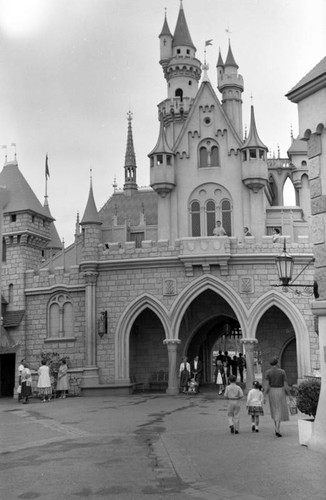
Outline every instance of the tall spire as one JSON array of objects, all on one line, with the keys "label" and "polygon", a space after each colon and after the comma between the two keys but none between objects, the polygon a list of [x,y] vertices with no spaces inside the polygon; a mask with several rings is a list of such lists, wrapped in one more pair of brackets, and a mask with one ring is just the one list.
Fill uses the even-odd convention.
[{"label": "tall spire", "polygon": [[196,50],[196,48],[193,43],[190,34],[186,20],[183,8],[182,0],[181,0],[180,5],[179,13],[177,21],[173,38],[173,47],[180,46],[188,46]]},{"label": "tall spire", "polygon": [[127,144],[126,149],[124,171],[125,169],[125,178],[124,191],[137,190],[136,175],[136,168],[137,170],[134,148],[133,140],[132,127],[131,123],[133,118],[132,117],[132,113],[130,110],[127,114],[128,125],[127,140]]},{"label": "tall spire", "polygon": [[251,105],[251,116],[250,127],[247,140],[246,141],[243,146],[243,148],[250,148],[248,147],[257,148],[261,148],[266,150],[267,151],[268,149],[264,143],[263,143],[259,137],[257,130],[256,124],[255,122],[254,107],[255,106]]},{"label": "tall spire", "polygon": [[230,39],[229,41],[229,45],[227,57],[225,62],[225,66],[232,66],[238,69],[239,67],[235,61],[232,51],[231,46]]},{"label": "tall spire", "polygon": [[91,224],[101,224],[95,202],[93,193],[92,182],[92,176],[90,176],[90,186],[88,199],[84,214],[81,223],[80,221],[80,225]]}]

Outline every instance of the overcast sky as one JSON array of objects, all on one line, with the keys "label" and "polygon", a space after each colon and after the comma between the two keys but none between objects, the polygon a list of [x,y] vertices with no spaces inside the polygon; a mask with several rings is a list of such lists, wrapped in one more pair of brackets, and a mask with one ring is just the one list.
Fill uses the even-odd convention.
[{"label": "overcast sky", "polygon": [[[155,146],[158,135],[157,104],[166,98],[166,84],[159,61],[159,34],[163,25],[165,7],[170,30],[173,34],[180,5],[180,0],[0,0],[0,145],[8,145],[8,160],[13,159],[14,149],[10,144],[16,143],[19,168],[43,205],[45,189],[45,156],[48,152],[50,177],[48,181],[49,205],[60,236],[68,244],[73,242],[77,210],[82,218],[87,201],[91,168],[96,205],[99,210],[113,192],[112,185],[115,175],[120,188],[124,182],[124,162],[127,134],[127,113],[130,108],[133,113],[133,134],[137,165],[137,181],[139,186],[149,186],[149,160],[147,155]],[[297,109],[284,95],[325,56],[326,40],[326,0],[228,0],[184,0],[183,5],[188,25],[199,59],[203,62],[205,40],[213,39],[213,45],[206,48],[210,82],[216,88],[216,64],[219,46],[225,61],[229,35],[234,56],[244,80],[243,107],[243,125],[249,125],[249,113],[252,94],[259,136],[272,152],[277,153],[278,144],[284,157],[290,144],[290,130],[292,124],[294,136],[298,134]],[[0,149],[2,164],[5,159],[5,149]]]}]

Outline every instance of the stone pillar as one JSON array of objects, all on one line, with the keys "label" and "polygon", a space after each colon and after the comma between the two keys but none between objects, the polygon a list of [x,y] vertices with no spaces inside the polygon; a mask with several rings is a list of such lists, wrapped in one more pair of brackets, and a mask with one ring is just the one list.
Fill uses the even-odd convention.
[{"label": "stone pillar", "polygon": [[326,454],[326,300],[319,301],[315,301],[312,306],[312,311],[318,318],[319,343],[320,353],[320,359],[321,385],[321,389],[317,411],[317,412],[314,424],[313,434],[308,443],[308,447],[314,451],[317,451]]},{"label": "stone pillar", "polygon": [[98,273],[94,271],[85,271],[84,276],[86,282],[85,299],[85,324],[86,328],[85,335],[85,353],[86,351],[85,367],[83,373],[82,385],[85,386],[99,385],[99,379],[98,368],[96,365],[96,294],[96,282]]},{"label": "stone pillar", "polygon": [[163,341],[167,345],[168,351],[169,368],[168,379],[168,388],[166,392],[168,394],[175,395],[179,393],[178,372],[176,363],[177,359],[177,348],[180,342],[180,339],[167,339]]},{"label": "stone pillar", "polygon": [[0,185],[0,337],[2,333],[2,325],[1,296],[2,292],[1,288],[2,266],[2,235],[3,213],[3,209],[7,204],[9,200],[9,194],[8,190],[4,187]]},{"label": "stone pillar", "polygon": [[255,378],[254,371],[254,348],[257,343],[258,343],[257,339],[245,338],[240,341],[244,345],[246,358],[246,390],[249,390],[248,391],[252,388],[252,384]]}]

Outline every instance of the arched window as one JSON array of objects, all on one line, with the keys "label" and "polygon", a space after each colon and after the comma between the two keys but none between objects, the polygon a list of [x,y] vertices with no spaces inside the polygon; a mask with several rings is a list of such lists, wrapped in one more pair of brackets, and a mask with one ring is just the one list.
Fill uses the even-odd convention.
[{"label": "arched window", "polygon": [[213,235],[213,231],[215,227],[216,212],[215,207],[215,202],[213,201],[208,201],[206,205],[206,212],[207,236],[211,236]]},{"label": "arched window", "polygon": [[288,177],[284,184],[283,190],[283,194],[284,206],[295,206],[296,204],[296,195],[294,186],[290,178]]},{"label": "arched window", "polygon": [[206,148],[205,147],[201,147],[200,150],[200,166],[201,168],[208,167],[208,153]]},{"label": "arched window", "polygon": [[217,146],[213,146],[211,150],[211,165],[212,167],[219,166],[219,151]]},{"label": "arched window", "polygon": [[229,200],[223,200],[221,204],[222,225],[226,232],[228,236],[231,236],[232,232],[231,223],[231,204]]},{"label": "arched window", "polygon": [[179,89],[176,89],[175,94],[176,97],[180,97],[181,103],[183,100],[183,90],[181,88],[177,88]]},{"label": "arched window", "polygon": [[192,236],[195,237],[201,236],[200,214],[200,205],[198,201],[193,201],[191,204],[191,220],[192,232]]},{"label": "arched window", "polygon": [[63,293],[59,293],[51,298],[48,305],[48,336],[56,338],[71,337],[73,336],[73,310],[72,303],[68,295]]}]

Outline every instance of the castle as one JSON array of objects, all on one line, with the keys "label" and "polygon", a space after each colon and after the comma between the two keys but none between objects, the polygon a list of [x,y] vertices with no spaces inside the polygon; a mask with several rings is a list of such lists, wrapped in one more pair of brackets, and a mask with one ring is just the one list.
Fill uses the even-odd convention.
[{"label": "castle", "polygon": [[[63,250],[46,198],[44,206],[39,202],[19,169],[17,160],[6,162],[0,175],[0,182],[11,194],[3,213],[1,294],[2,300],[2,320],[0,350],[1,395],[13,395],[17,384],[17,368],[22,358],[26,358],[32,367],[38,367],[41,352],[56,352],[69,359],[70,372],[80,379],[82,392],[88,394],[130,392],[136,381],[149,389],[152,373],[166,373],[166,391],[171,394],[178,393],[178,369],[182,356],[199,356],[203,363],[203,382],[213,382],[213,353],[217,345],[246,353],[248,383],[254,376],[254,362],[258,355],[264,371],[271,357],[278,355],[292,385],[318,367],[318,339],[311,309],[312,295],[272,286],[279,283],[274,263],[286,240],[287,250],[295,259],[294,276],[307,266],[296,282],[302,285],[313,283],[312,246],[310,239],[311,216],[306,143],[292,137],[287,158],[268,157],[268,148],[259,136],[253,105],[249,131],[244,135],[242,117],[242,97],[244,83],[230,45],[224,61],[220,52],[217,59],[217,89],[209,82],[207,64],[198,60],[181,2],[173,35],[165,17],[160,35],[160,62],[167,85],[167,94],[158,105],[158,141],[149,154],[150,188],[144,189],[137,186],[137,167],[133,141],[132,114],[128,113],[127,143],[124,166],[125,180],[122,191],[116,188],[102,209],[97,209],[91,184],[85,210],[81,220],[77,219],[74,244]],[[289,178],[296,193],[296,206],[284,206],[283,189]],[[227,235],[215,236],[216,221],[220,221]],[[272,235],[274,227],[280,230],[281,236],[277,241]],[[249,227],[251,236],[244,235],[244,227]]]}]

